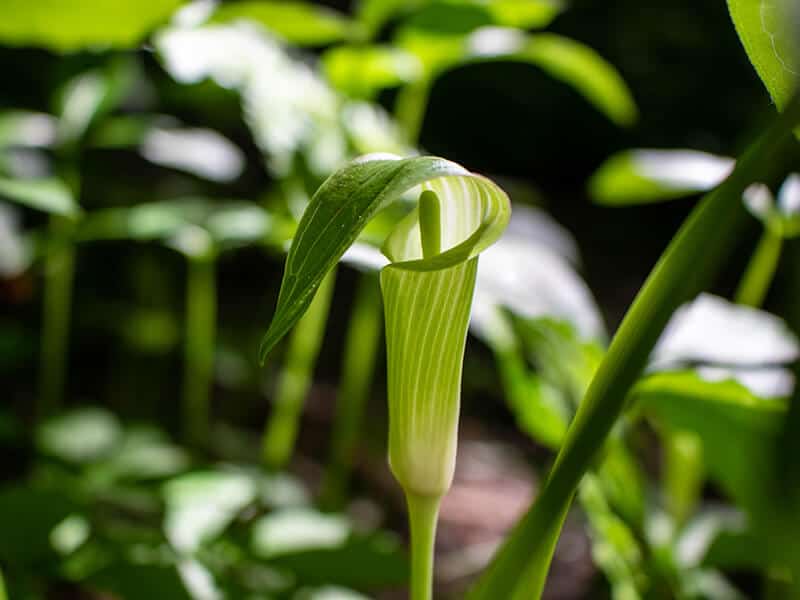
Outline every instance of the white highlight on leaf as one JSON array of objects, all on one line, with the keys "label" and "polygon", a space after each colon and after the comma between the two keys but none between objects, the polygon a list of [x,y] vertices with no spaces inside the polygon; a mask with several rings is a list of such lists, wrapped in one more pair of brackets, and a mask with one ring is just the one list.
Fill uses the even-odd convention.
[{"label": "white highlight on leaf", "polygon": [[470,35],[467,42],[469,51],[472,55],[483,57],[489,57],[508,54],[512,54],[519,51],[524,46],[525,40],[525,34],[522,30],[500,27],[488,26],[477,29]]},{"label": "white highlight on leaf", "polygon": [[641,176],[658,182],[668,187],[704,190],[712,188],[722,182],[731,172],[735,164],[733,159],[718,156],[703,152],[691,150],[657,150],[646,149],[633,151],[632,160],[636,170]]},{"label": "white highlight on leaf", "polygon": [[523,317],[535,318],[548,316],[569,321],[585,338],[602,338],[605,333],[601,315],[588,287],[570,264],[577,260],[577,247],[567,232],[541,211],[518,205],[513,211],[510,223],[503,236],[482,254],[479,263],[471,324],[472,332],[482,339],[501,343],[511,334],[499,313],[503,307]]},{"label": "white highlight on leaf", "polygon": [[313,549],[333,548],[342,545],[350,535],[351,527],[346,519],[338,515],[326,515],[309,508],[288,508],[273,512],[261,518],[254,526],[252,535],[254,549],[259,556],[266,557]]},{"label": "white highlight on leaf", "polygon": [[164,489],[167,508],[164,527],[167,538],[176,550],[186,553],[194,552],[203,541],[221,533],[233,519],[238,511],[254,500],[256,493],[256,485],[250,477],[240,473],[209,472],[205,473],[194,473],[174,479],[167,483]]},{"label": "white highlight on leaf", "polygon": [[145,158],[154,163],[186,171],[212,181],[227,182],[235,180],[242,172],[245,162],[244,156],[240,149],[226,138],[213,130],[199,128],[193,129],[172,129],[156,128],[149,131],[142,142],[140,151]]},{"label": "white highlight on leaf", "polygon": [[0,201],[0,277],[12,277],[24,271],[30,263],[31,259],[29,249],[23,241],[20,229],[19,212],[13,207]]},{"label": "white highlight on leaf", "polygon": [[747,187],[743,194],[743,200],[746,207],[753,215],[760,219],[764,219],[768,218],[774,207],[774,201],[771,190],[764,184],[758,182]]},{"label": "white highlight on leaf", "polygon": [[732,366],[764,366],[790,363],[798,357],[798,341],[782,320],[764,311],[734,304],[721,298],[708,294],[701,294],[697,299],[681,308],[673,315],[655,349],[652,358],[654,368],[689,362],[696,362]]},{"label": "white highlight on leaf", "polygon": [[789,216],[800,213],[800,174],[793,173],[784,181],[778,194],[778,205],[780,210],[784,215]]}]

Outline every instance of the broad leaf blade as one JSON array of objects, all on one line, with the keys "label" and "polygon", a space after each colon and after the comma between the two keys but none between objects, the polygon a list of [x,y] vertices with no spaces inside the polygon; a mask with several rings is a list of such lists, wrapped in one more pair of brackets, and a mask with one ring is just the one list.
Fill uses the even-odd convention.
[{"label": "broad leaf blade", "polygon": [[788,102],[796,86],[800,67],[800,5],[794,0],[728,0],[729,10],[739,36],[750,59],[778,107],[782,109]]}]

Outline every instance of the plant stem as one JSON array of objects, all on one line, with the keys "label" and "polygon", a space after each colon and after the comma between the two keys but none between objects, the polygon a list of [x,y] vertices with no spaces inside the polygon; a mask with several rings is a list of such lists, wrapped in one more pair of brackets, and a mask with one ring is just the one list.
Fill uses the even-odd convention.
[{"label": "plant stem", "polygon": [[72,237],[73,223],[65,218],[54,215],[49,219],[49,240],[44,265],[43,327],[41,345],[40,387],[37,410],[38,420],[50,415],[62,408],[66,373],[70,317],[72,300],[72,288],[75,265],[75,246]]},{"label": "plant stem", "polygon": [[433,574],[435,539],[439,507],[441,498],[420,495],[407,491],[406,496],[410,529],[411,545],[411,567],[410,600],[431,600],[433,588]]},{"label": "plant stem", "polygon": [[668,432],[664,441],[665,461],[664,489],[667,500],[669,513],[675,522],[676,528],[680,528],[692,513],[700,498],[704,478],[703,459],[703,449],[701,437],[694,432],[678,430]]},{"label": "plant stem", "polygon": [[395,111],[395,116],[408,143],[412,145],[418,145],[425,116],[431,83],[430,79],[424,78],[419,81],[405,86],[400,89],[396,102]]},{"label": "plant stem", "polygon": [[694,209],[657,264],[626,315],[589,387],[549,476],[538,498],[504,543],[469,597],[481,600],[504,598],[539,598],[563,518],[583,475],[589,468],[624,407],[630,390],[642,371],[654,346],[675,309],[703,287],[717,271],[730,250],[745,216],[745,210],[741,201],[743,191],[753,180],[770,180],[793,142],[791,130],[800,122],[800,96],[797,96],[760,139],[742,156],[729,178],[713,191]]},{"label": "plant stem", "polygon": [[216,320],[216,295],[215,260],[213,256],[193,257],[188,258],[188,272],[186,292],[186,316],[183,413],[184,438],[192,448],[201,448],[208,438],[209,430],[211,387],[213,378]]},{"label": "plant stem", "polygon": [[735,295],[735,303],[759,308],[763,303],[774,277],[779,261],[783,244],[782,235],[771,227],[767,226],[752,256]]},{"label": "plant stem", "polygon": [[365,405],[368,398],[381,338],[383,313],[378,282],[373,275],[361,275],[356,292],[353,311],[348,328],[344,349],[343,372],[331,438],[331,461],[327,469],[320,503],[331,510],[340,508],[346,495],[349,477],[359,437]]},{"label": "plant stem", "polygon": [[312,302],[304,316],[299,320],[291,335],[285,364],[281,374],[273,405],[273,411],[265,428],[262,442],[264,463],[270,468],[279,469],[285,466],[293,452],[305,399],[310,387],[314,368],[325,330],[335,279],[335,269],[332,269],[325,277],[320,285]]}]

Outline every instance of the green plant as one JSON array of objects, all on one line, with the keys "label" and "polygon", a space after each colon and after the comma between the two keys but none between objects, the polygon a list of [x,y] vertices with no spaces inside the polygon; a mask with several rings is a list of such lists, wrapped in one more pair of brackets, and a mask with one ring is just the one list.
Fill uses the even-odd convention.
[{"label": "green plant", "polygon": [[793,101],[759,141],[739,160],[732,174],[698,206],[671,243],[628,312],[588,389],[544,487],[532,508],[515,528],[472,593],[473,598],[518,597],[540,594],[563,519],[582,476],[589,467],[624,407],[627,396],[672,312],[680,303],[698,290],[714,272],[729,249],[744,213],[740,199],[746,187],[754,180],[768,179],[775,167],[772,163],[790,144],[791,131],[800,121],[800,98]]},{"label": "green plant", "polygon": [[433,546],[439,501],[450,485],[453,474],[460,391],[461,365],[477,266],[477,255],[499,236],[507,222],[510,209],[507,197],[496,185],[442,159],[423,157],[402,160],[377,156],[358,160],[338,171],[319,188],[300,223],[287,259],[277,310],[262,344],[263,358],[304,313],[323,278],[373,216],[408,191],[423,184],[418,206],[391,232],[382,249],[391,262],[380,272],[386,319],[389,405],[390,410],[389,463],[407,498],[412,541],[412,598],[431,598]]}]

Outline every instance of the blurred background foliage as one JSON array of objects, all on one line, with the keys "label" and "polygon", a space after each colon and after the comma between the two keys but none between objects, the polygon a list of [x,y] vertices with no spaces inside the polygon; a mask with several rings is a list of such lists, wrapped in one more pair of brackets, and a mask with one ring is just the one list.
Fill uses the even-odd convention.
[{"label": "blurred background foliage", "polygon": [[[404,211],[386,213],[368,229],[281,350],[260,369],[257,345],[275,305],[284,252],[311,193],[345,160],[369,152],[439,154],[498,180],[512,197],[515,217],[503,242],[482,256],[464,382],[463,438],[455,487],[443,505],[438,582],[442,597],[458,597],[531,498],[624,311],[699,193],[714,186],[775,110],[741,47],[724,3],[555,0],[376,0],[318,2],[149,0],[133,3],[6,0],[0,9],[0,209],[0,445],[7,458],[0,491],[0,566],[9,598],[392,598],[401,596],[407,573],[401,498],[384,465],[386,426],[375,248]],[[768,451],[780,439],[800,323],[795,215],[800,204],[797,180],[790,177],[782,190],[755,189],[747,200],[755,216],[716,289],[676,314],[601,461],[585,479],[559,547],[546,594],[551,598],[735,598],[784,593],[795,517],[771,503]]]}]

